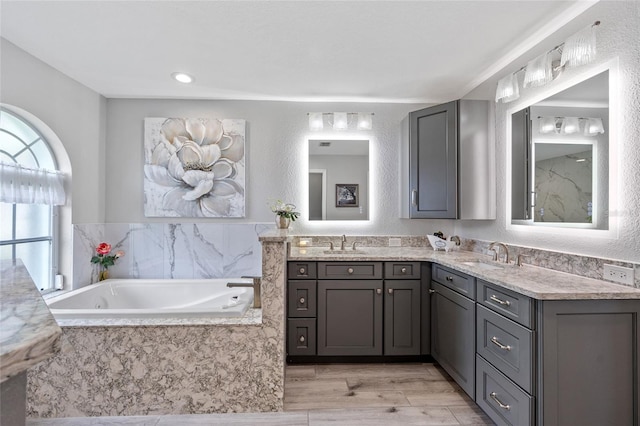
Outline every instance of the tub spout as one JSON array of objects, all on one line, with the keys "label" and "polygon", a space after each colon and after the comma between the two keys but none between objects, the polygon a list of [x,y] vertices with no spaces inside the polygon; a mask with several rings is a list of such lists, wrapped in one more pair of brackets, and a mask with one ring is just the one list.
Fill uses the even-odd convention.
[{"label": "tub spout", "polygon": [[253,308],[261,308],[261,277],[255,276],[243,276],[240,278],[251,278],[253,281],[253,283],[227,283],[227,287],[231,288],[236,287],[252,287],[254,295],[253,304]]}]

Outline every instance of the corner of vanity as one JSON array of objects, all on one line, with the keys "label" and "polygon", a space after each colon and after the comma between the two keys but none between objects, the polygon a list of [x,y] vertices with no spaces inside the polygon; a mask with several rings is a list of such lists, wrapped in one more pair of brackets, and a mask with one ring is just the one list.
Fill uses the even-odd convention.
[{"label": "corner of vanity", "polygon": [[42,297],[21,261],[1,260],[0,265],[0,327],[3,331],[0,335],[0,390],[1,394],[0,405],[2,409],[0,413],[0,424],[25,425],[27,369],[56,354],[60,349],[60,338],[62,331],[49,311]]}]

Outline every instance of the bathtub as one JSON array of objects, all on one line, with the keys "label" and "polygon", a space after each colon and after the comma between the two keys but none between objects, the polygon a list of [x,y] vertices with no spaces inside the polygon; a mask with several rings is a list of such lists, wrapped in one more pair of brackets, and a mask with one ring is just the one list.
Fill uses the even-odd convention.
[{"label": "bathtub", "polygon": [[151,318],[198,317],[205,318],[238,317],[243,316],[253,302],[253,289],[249,287],[228,288],[226,284],[231,282],[252,283],[252,280],[244,279],[228,278],[224,279],[109,279],[47,300],[48,306],[55,319],[84,319],[131,318],[142,319]]}]

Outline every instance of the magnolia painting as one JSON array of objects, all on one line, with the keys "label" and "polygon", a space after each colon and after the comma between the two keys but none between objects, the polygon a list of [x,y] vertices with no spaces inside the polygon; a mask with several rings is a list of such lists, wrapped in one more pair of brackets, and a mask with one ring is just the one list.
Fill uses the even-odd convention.
[{"label": "magnolia painting", "polygon": [[144,209],[146,217],[245,217],[245,120],[234,119],[196,118],[145,118],[144,148],[145,152],[144,179],[144,192],[145,198]]}]

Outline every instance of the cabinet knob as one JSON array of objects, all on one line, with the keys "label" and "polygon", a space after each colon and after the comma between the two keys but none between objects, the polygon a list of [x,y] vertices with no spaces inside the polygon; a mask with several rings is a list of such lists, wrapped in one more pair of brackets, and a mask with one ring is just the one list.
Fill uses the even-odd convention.
[{"label": "cabinet knob", "polygon": [[436,290],[432,289],[430,289],[428,290],[429,294],[433,294],[436,293]]},{"label": "cabinet knob", "polygon": [[407,270],[407,269],[408,268],[405,267],[401,268],[400,272],[403,274],[406,274]]},{"label": "cabinet knob", "polygon": [[446,281],[451,281],[449,282],[453,281],[453,277],[451,276],[447,276],[445,277]]},{"label": "cabinet knob", "polygon": [[393,295],[394,290],[391,288],[388,289],[388,294]]},{"label": "cabinet knob", "polygon": [[348,274],[352,274],[354,273],[354,269],[352,268],[348,268],[347,270]]},{"label": "cabinet knob", "polygon": [[299,273],[300,275],[304,275],[306,273],[306,269],[304,267],[300,267],[302,268],[299,268]]},{"label": "cabinet knob", "polygon": [[299,338],[299,342],[302,343],[306,342],[305,341],[305,337],[304,336],[300,336]]},{"label": "cabinet knob", "polygon": [[300,304],[304,304],[306,300],[305,299],[304,297],[300,297],[299,302]]},{"label": "cabinet knob", "polygon": [[377,288],[379,289],[376,289],[376,293],[379,295],[383,294],[382,293],[382,289],[381,288]]}]

